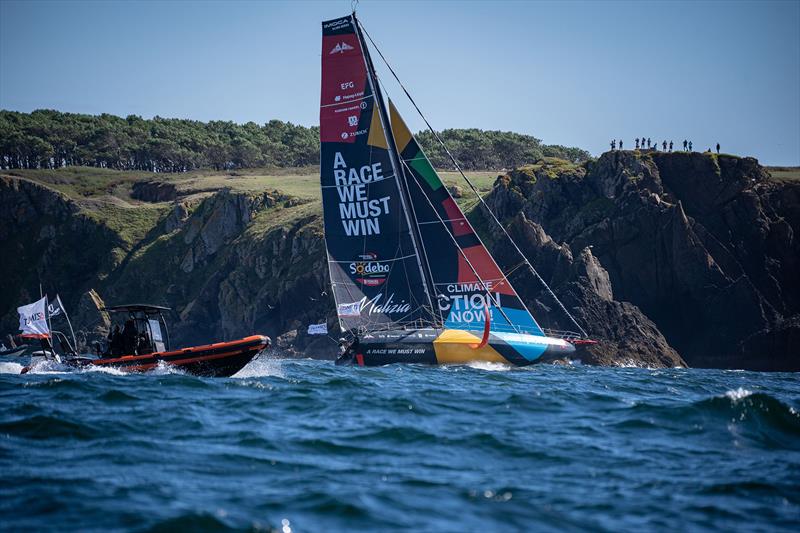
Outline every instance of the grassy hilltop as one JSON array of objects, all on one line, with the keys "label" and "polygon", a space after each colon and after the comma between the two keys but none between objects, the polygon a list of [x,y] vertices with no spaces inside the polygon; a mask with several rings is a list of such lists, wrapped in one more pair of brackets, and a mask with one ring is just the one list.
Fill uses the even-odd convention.
[{"label": "grassy hilltop", "polygon": [[[69,167],[52,170],[37,170],[19,169],[4,171],[3,175],[23,178],[46,186],[64,194],[81,207],[82,212],[117,233],[124,242],[132,246],[145,237],[172,208],[174,200],[183,199],[196,200],[225,189],[238,193],[253,194],[265,191],[276,191],[285,196],[297,198],[300,202],[288,210],[306,211],[309,206],[299,209],[299,205],[316,204],[316,209],[321,210],[319,172],[316,166],[303,167],[242,169],[233,171],[198,170],[182,173],[155,174],[141,171],[125,171],[88,167]],[[478,201],[457,172],[441,172],[445,184],[459,186],[465,192],[457,201],[466,211]],[[169,199],[145,198],[135,192],[136,184],[155,183],[175,189]],[[482,194],[490,191],[499,171],[477,171],[468,173],[469,178]]]}]

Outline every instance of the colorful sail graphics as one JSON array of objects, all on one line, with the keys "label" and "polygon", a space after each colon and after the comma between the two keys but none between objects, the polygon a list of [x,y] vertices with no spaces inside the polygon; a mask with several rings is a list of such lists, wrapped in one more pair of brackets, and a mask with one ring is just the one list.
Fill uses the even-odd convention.
[{"label": "colorful sail graphics", "polygon": [[373,87],[373,79],[367,68],[366,53],[362,48],[353,17],[349,16],[323,23],[321,107],[320,111],[321,179],[325,234],[331,280],[339,318],[343,329],[428,322],[432,320],[428,296],[425,292],[419,259],[416,252],[387,141]]},{"label": "colorful sail graphics", "polygon": [[[492,330],[544,335],[542,331],[477,235],[441,180],[390,100],[391,126],[396,144],[408,176],[410,194],[435,287],[437,302],[447,328],[474,330],[482,331],[485,321],[485,311],[489,308]],[[502,309],[502,314],[485,292],[484,282]]]}]

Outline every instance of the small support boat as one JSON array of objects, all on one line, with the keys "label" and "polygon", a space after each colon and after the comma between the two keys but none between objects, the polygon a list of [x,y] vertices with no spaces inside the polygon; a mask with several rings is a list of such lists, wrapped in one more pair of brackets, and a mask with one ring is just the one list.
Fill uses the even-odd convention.
[{"label": "small support boat", "polygon": [[[91,366],[113,368],[128,372],[142,372],[154,369],[161,364],[169,365],[191,374],[206,377],[229,377],[240,370],[271,344],[268,336],[254,335],[237,340],[190,347],[173,350],[169,348],[169,333],[163,313],[170,308],[152,305],[136,304],[108,307],[102,309],[125,322],[122,330],[117,323],[109,337],[108,347],[102,355],[94,357],[74,354],[61,358],[64,364],[79,367]],[[21,373],[26,373],[30,367],[25,367]]]}]

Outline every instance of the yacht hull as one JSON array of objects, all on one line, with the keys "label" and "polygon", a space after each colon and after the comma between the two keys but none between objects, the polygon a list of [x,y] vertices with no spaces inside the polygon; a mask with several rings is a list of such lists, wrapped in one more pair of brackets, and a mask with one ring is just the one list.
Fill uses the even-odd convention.
[{"label": "yacht hull", "polygon": [[482,333],[451,329],[439,330],[431,329],[372,332],[363,336],[350,346],[338,360],[336,364],[350,364],[362,366],[378,366],[397,363],[426,364],[464,364],[474,362],[491,362],[517,366],[525,366],[536,363],[566,357],[575,352],[575,346],[561,339],[514,333],[491,332],[487,342],[482,346]]}]

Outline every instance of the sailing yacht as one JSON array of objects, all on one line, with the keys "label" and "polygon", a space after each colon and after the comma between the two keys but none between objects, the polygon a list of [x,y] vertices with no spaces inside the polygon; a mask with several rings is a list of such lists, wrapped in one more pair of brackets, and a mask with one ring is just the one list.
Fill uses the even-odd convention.
[{"label": "sailing yacht", "polygon": [[368,366],[398,363],[454,364],[483,361],[523,366],[544,360],[569,356],[581,342],[594,342],[574,333],[563,339],[544,332],[467,220],[391,101],[386,104],[359,21],[354,14],[323,23],[321,105],[320,109],[321,183],[328,268],[340,326],[352,338],[343,345],[338,363]]}]

